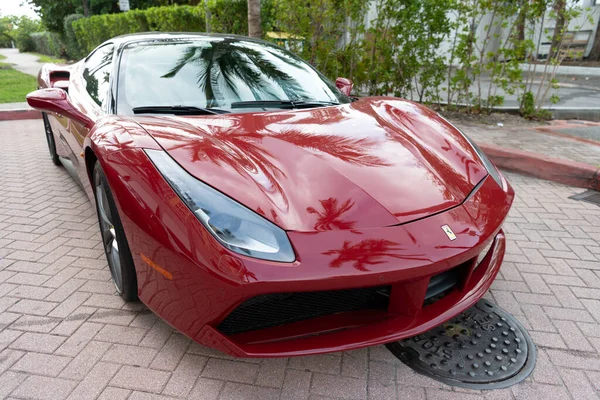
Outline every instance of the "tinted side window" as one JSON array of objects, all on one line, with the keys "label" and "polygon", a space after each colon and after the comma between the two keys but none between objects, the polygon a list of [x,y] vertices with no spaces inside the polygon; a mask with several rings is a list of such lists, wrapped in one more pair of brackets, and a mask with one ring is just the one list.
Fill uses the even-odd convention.
[{"label": "tinted side window", "polygon": [[112,66],[112,58],[114,49],[114,45],[106,45],[96,50],[88,59],[84,64],[83,77],[86,83],[86,89],[90,96],[100,105],[105,101],[108,91],[110,74]]}]

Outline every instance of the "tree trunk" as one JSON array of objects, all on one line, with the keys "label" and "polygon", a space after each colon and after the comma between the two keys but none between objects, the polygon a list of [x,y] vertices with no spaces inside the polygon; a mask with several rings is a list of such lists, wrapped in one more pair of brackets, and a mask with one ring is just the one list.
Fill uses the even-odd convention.
[{"label": "tree trunk", "polygon": [[205,14],[205,18],[206,32],[210,33],[211,31],[211,12],[208,4],[208,0],[205,0],[204,2]]},{"label": "tree trunk", "polygon": [[262,38],[261,19],[261,9],[260,0],[248,0],[248,36],[256,38]]},{"label": "tree trunk", "polygon": [[548,58],[553,58],[558,50],[560,46],[564,33],[565,24],[566,0],[556,0],[554,5],[554,9],[556,13],[555,27],[552,40],[551,49],[550,47]]},{"label": "tree trunk", "polygon": [[600,26],[597,26],[592,48],[590,53],[588,57],[588,60],[596,61],[600,61]]},{"label": "tree trunk", "polygon": [[[525,30],[528,2],[530,0],[520,0],[520,6],[516,22],[516,42],[519,46],[524,43],[525,39]],[[524,48],[520,48],[520,50],[517,56],[519,60],[524,60],[526,56]]]},{"label": "tree trunk", "polygon": [[89,0],[82,0],[83,12],[85,17],[89,17],[90,15]]}]

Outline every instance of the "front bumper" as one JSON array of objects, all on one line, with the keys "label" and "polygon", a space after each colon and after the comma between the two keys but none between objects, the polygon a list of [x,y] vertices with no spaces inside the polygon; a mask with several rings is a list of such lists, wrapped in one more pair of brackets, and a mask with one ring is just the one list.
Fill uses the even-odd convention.
[{"label": "front bumper", "polygon": [[287,357],[341,351],[388,343],[417,335],[443,323],[470,307],[480,299],[490,287],[501,265],[505,250],[505,234],[499,230],[486,257],[477,265],[473,259],[458,287],[442,298],[431,304],[423,307],[423,301],[430,276],[425,276],[415,280],[398,282],[392,286],[388,311],[360,311],[337,314],[266,329],[226,336],[213,326],[207,325],[199,332],[196,340],[234,356],[241,357]]},{"label": "front bumper", "polygon": [[[332,230],[317,232],[287,232],[297,255],[296,263],[284,264],[248,258],[230,252],[216,242],[153,167],[141,151],[128,150],[112,154],[103,166],[116,199],[136,266],[140,299],[157,314],[186,335],[203,344],[238,357],[283,357],[339,351],[391,342],[421,333],[446,321],[478,301],[489,288],[501,265],[505,249],[505,239],[501,227],[515,195],[505,180],[501,188],[488,176],[477,191],[460,206],[420,220],[397,226],[356,230]],[[258,296],[270,294],[346,290],[390,286],[389,302],[385,309],[348,311],[237,334],[225,334],[219,328],[220,324],[243,303]],[[450,292],[431,304],[423,303],[432,276],[460,267],[460,279]],[[442,228],[449,225],[457,236],[451,241]],[[477,266],[477,257],[491,243],[490,251]]]}]

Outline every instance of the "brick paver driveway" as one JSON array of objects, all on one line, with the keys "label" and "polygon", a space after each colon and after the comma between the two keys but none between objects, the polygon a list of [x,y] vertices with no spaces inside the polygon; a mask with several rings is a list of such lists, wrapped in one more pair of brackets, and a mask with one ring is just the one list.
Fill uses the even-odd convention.
[{"label": "brick paver driveway", "polygon": [[567,199],[579,190],[516,175],[508,175],[518,195],[506,226],[509,239],[507,258],[489,296],[507,310],[515,314],[531,332],[539,350],[536,371],[526,382],[505,390],[480,392],[454,389],[413,373],[381,346],[351,352],[299,358],[254,360],[235,359],[191,342],[158,319],[141,304],[125,304],[115,295],[101,246],[96,217],[88,199],[63,169],[52,165],[47,153],[41,120],[0,123],[0,397],[54,399],[70,398],[111,399],[187,398],[300,399],[342,398],[346,399],[445,398],[557,398],[596,399],[600,390],[600,207]]}]

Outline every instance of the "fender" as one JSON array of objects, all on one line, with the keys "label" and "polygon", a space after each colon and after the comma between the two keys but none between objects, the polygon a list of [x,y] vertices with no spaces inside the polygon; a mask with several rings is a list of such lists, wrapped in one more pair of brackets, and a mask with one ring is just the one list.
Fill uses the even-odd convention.
[{"label": "fender", "polygon": [[[145,129],[132,119],[126,116],[106,115],[99,119],[84,140],[83,146],[83,150],[85,162],[85,171],[80,172],[81,178],[86,178],[82,175],[87,175],[87,179],[81,179],[83,183],[85,191],[93,204],[95,200],[91,185],[92,181],[92,175],[94,163],[98,160],[105,169],[106,165],[106,156],[112,153],[130,149],[140,148],[159,150],[163,150],[158,144],[148,133]],[[110,180],[108,184],[112,186]],[[119,199],[115,199],[117,203]]]}]

